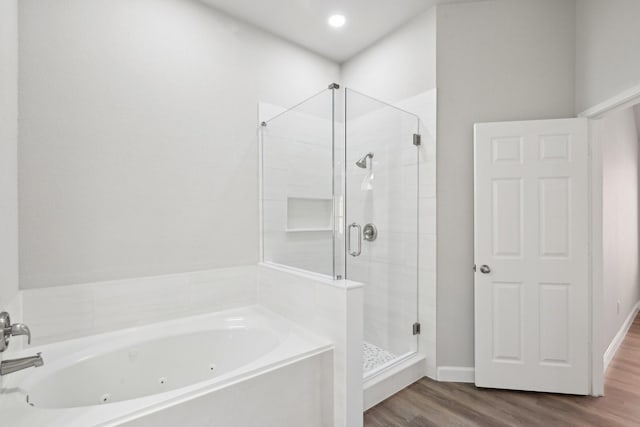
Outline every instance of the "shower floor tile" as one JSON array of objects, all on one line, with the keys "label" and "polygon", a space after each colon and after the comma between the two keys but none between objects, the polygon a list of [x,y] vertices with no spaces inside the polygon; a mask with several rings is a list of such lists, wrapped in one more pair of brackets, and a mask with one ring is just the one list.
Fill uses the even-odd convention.
[{"label": "shower floor tile", "polygon": [[391,361],[397,357],[395,355],[379,347],[367,342],[363,342],[363,372],[365,375],[369,372]]}]

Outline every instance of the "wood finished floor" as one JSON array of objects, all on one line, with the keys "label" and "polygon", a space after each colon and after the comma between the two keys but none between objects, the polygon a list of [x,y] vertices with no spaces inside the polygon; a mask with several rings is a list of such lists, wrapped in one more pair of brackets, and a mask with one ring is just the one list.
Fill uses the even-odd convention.
[{"label": "wood finished floor", "polygon": [[540,393],[477,389],[472,384],[454,383],[441,383],[425,378],[407,388],[367,411],[364,417],[366,427],[395,426],[421,427],[426,426],[543,426],[547,427],[566,426],[598,426],[606,427],[629,426],[640,426],[640,317],[638,315],[606,373],[605,396],[599,398]]}]

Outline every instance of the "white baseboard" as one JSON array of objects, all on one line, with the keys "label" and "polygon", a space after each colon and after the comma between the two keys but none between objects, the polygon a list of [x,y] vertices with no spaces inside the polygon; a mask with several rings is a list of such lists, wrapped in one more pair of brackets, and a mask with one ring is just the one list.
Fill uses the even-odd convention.
[{"label": "white baseboard", "polygon": [[636,316],[640,310],[640,301],[638,301],[633,308],[618,332],[615,336],[605,352],[603,358],[603,364],[605,373],[611,361],[615,355],[624,339]]},{"label": "white baseboard", "polygon": [[436,380],[437,380],[437,367],[428,363],[427,363],[425,376],[431,379]]},{"label": "white baseboard", "polygon": [[437,368],[437,380],[443,382],[454,382],[475,383],[475,368],[473,367],[441,366]]}]

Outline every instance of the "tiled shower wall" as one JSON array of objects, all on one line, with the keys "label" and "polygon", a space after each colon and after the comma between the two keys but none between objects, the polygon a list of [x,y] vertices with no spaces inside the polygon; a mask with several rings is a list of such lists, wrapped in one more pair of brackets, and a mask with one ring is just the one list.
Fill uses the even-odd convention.
[{"label": "tiled shower wall", "polygon": [[[420,320],[424,324],[423,335],[435,335],[435,285],[435,91],[430,91],[401,103],[407,111],[419,112],[423,122],[420,129],[414,117],[380,105],[372,111],[357,117],[349,117],[347,125],[348,157],[348,222],[373,223],[378,227],[378,238],[373,242],[363,242],[362,253],[359,257],[348,257],[348,278],[366,283],[365,300],[365,340],[394,354],[400,355],[416,349],[416,339],[412,333],[412,324],[417,320],[418,303],[416,299],[419,291],[424,302],[433,301],[431,308],[420,313]],[[353,162],[368,152],[374,153],[373,164],[374,177],[371,189],[363,189],[362,184],[370,172],[353,166]],[[418,149],[412,144],[411,133],[421,133],[422,144]],[[420,288],[418,291],[418,275],[420,279]],[[429,348],[420,348],[424,352]]]},{"label": "tiled shower wall", "polygon": [[[389,109],[375,110],[349,119],[347,124],[349,157],[348,171],[350,220],[363,224],[372,221],[378,226],[380,236],[376,242],[363,242],[363,254],[357,258],[348,257],[348,278],[365,283],[365,339],[398,355],[414,350],[416,342],[411,330],[419,306],[422,331],[419,341],[419,351],[427,356],[427,372],[435,377],[436,291],[436,197],[436,90],[431,90],[401,102],[396,105],[421,116],[420,128],[415,130],[422,135],[422,145],[417,152],[410,140],[400,144],[394,143],[399,136],[398,114],[389,115]],[[330,275],[331,233],[322,231],[286,233],[286,195],[305,195],[313,197],[330,197],[330,117],[291,111],[267,124],[263,141],[265,152],[264,170],[265,218],[265,260]],[[373,190],[363,192],[360,185],[368,172],[352,164],[366,152],[374,152],[374,171]],[[282,112],[283,108],[261,103],[261,121]],[[343,150],[343,124],[336,120],[336,151],[340,160]],[[343,252],[336,251],[337,271],[342,270]],[[420,188],[418,201],[416,197],[418,183]],[[340,169],[344,165],[339,161],[336,167]],[[419,207],[419,218],[416,222],[416,212]],[[411,122],[401,126],[414,126]]]},{"label": "tiled shower wall", "polygon": [[[262,171],[263,207],[263,239],[264,261],[271,262],[331,276],[333,272],[332,167],[332,144],[331,95],[328,90],[309,102],[318,108],[318,114],[294,110],[286,112],[270,121],[262,130],[261,140],[263,155]],[[261,114],[265,119],[271,112],[280,111],[277,107],[261,104]],[[305,224],[305,213],[311,221]]]}]

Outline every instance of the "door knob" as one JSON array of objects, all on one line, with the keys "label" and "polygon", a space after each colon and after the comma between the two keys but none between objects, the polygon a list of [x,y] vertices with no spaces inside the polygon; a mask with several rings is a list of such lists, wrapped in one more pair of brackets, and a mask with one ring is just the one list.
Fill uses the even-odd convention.
[{"label": "door knob", "polygon": [[488,274],[491,273],[491,268],[487,265],[482,265],[480,268],[480,272],[484,274]]}]

